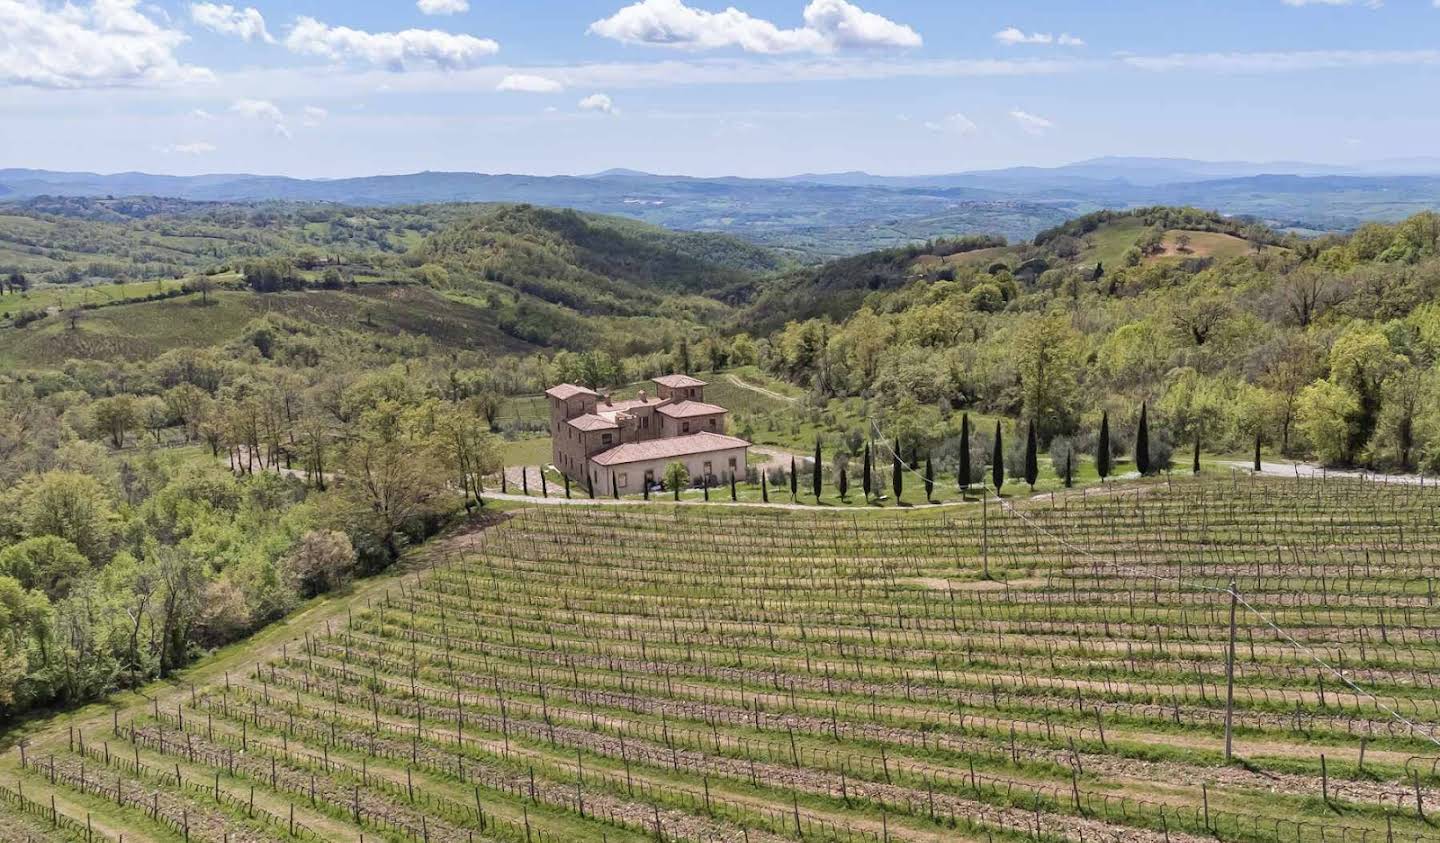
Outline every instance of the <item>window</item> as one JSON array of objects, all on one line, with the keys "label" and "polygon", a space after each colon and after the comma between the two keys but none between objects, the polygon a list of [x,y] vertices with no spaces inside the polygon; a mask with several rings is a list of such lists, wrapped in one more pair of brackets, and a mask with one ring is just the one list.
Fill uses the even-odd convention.
[{"label": "window", "polygon": [[682,433],[689,433],[691,429],[690,422],[687,421],[682,424]]},{"label": "window", "polygon": [[704,476],[709,477],[712,473],[712,463],[709,461],[705,461],[703,468],[703,472]]},{"label": "window", "polygon": [[628,488],[628,474],[623,472],[618,475],[618,488]]},{"label": "window", "polygon": [[646,415],[641,417],[641,427],[644,429],[648,429],[650,426],[650,416]]},{"label": "window", "polygon": [[734,456],[728,459],[728,465],[730,470],[732,474],[736,471],[737,467],[737,460]]},{"label": "window", "polygon": [[711,430],[716,429],[717,420],[713,417],[708,420],[708,425]]},{"label": "window", "polygon": [[601,440],[603,445],[607,445],[611,444],[612,440],[612,434],[606,433],[602,435]]},{"label": "window", "polygon": [[655,474],[654,470],[647,470],[644,477],[646,486],[648,487],[654,484],[655,478]]}]

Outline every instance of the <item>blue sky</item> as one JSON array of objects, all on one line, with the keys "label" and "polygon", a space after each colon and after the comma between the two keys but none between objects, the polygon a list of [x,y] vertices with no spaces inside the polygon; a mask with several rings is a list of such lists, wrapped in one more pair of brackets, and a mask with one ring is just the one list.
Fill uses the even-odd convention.
[{"label": "blue sky", "polygon": [[1113,154],[1348,163],[1434,154],[1439,133],[1440,0],[1264,0],[983,2],[973,0],[735,0],[734,7],[708,0],[420,0],[203,3],[129,0],[0,0],[0,166],[181,173],[252,171],[319,178],[442,169],[550,174],[630,167],[654,172],[758,176],[859,169],[888,174],[936,173],[1022,164],[1047,165]]}]

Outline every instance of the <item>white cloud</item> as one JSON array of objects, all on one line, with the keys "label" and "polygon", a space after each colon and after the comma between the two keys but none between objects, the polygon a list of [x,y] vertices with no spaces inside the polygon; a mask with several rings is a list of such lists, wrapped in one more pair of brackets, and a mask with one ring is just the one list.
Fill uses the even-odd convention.
[{"label": "white cloud", "polygon": [[216,151],[217,147],[207,142],[193,142],[189,143],[184,143],[168,145],[160,147],[160,151],[169,154],[173,154],[197,156],[210,153]]},{"label": "white cloud", "polygon": [[804,27],[784,30],[772,22],[730,7],[721,12],[711,12],[686,5],[682,0],[640,0],[591,25],[588,32],[625,43],[695,50],[737,48],[747,52],[770,54],[801,52],[828,53],[846,49],[917,47],[922,44],[922,37],[909,27],[864,10],[845,0],[812,0],[803,11]]},{"label": "white cloud", "polygon": [[469,8],[467,0],[417,0],[417,8],[425,15],[449,15],[467,12]]},{"label": "white cloud", "polygon": [[927,130],[939,133],[954,134],[962,136],[972,136],[978,133],[978,126],[962,113],[956,113],[935,121],[929,121],[923,124]]},{"label": "white cloud", "polygon": [[212,121],[216,119],[215,115],[206,110],[197,108],[191,111],[188,115],[193,118],[204,121]]},{"label": "white cloud", "polygon": [[240,99],[231,104],[230,111],[244,118],[260,122],[269,123],[274,133],[287,139],[291,138],[292,134],[287,125],[284,114],[274,103],[267,100],[255,99]]},{"label": "white cloud", "polygon": [[306,106],[303,110],[303,115],[302,125],[308,128],[312,128],[317,127],[327,119],[329,115],[328,110],[320,107],[312,106]]},{"label": "white cloud", "polygon": [[1021,127],[1026,132],[1033,135],[1039,135],[1054,127],[1054,123],[1049,119],[1018,109],[1012,109],[1009,114]]},{"label": "white cloud", "polygon": [[274,43],[274,39],[268,31],[263,17],[259,11],[252,7],[237,10],[233,5],[210,3],[192,3],[190,7],[191,18],[198,25],[221,34],[236,36],[245,41],[259,40],[269,43]]},{"label": "white cloud", "polygon": [[602,93],[596,93],[583,98],[578,105],[581,110],[592,111],[608,114],[617,114],[618,110],[615,107],[611,97]]},{"label": "white cloud", "polygon": [[1015,27],[1008,27],[993,34],[994,40],[1006,46],[1029,45],[1053,45],[1079,47],[1085,46],[1085,42],[1081,39],[1064,32],[1057,36],[1050,33],[1035,32],[1027,33]]},{"label": "white cloud", "polygon": [[0,0],[0,83],[53,88],[71,88],[162,85],[211,80],[214,76],[206,69],[181,63],[174,52],[187,38],[181,31],[163,25],[137,9],[138,0],[99,0],[68,2],[58,6],[45,0]]},{"label": "white cloud", "polygon": [[297,53],[317,56],[336,61],[353,61],[399,71],[425,66],[448,70],[459,70],[473,67],[499,51],[499,44],[492,40],[434,30],[411,29],[398,32],[373,33],[344,27],[333,27],[309,17],[300,17],[285,41],[287,47]]},{"label": "white cloud", "polygon": [[554,79],[543,76],[528,74],[508,74],[496,86],[496,91],[532,93],[552,93],[564,90],[564,84]]},{"label": "white cloud", "polygon": [[261,120],[276,122],[283,122],[284,118],[283,113],[274,103],[267,100],[249,99],[242,99],[234,102],[231,106],[230,110],[248,119]]}]

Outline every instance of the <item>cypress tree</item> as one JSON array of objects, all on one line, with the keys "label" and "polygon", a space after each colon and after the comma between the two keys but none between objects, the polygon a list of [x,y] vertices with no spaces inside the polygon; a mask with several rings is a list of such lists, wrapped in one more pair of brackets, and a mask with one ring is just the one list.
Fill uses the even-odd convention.
[{"label": "cypress tree", "polygon": [[541,485],[542,497],[548,498],[548,484],[543,464],[539,469],[539,474]]},{"label": "cypress tree", "polygon": [[769,504],[768,487],[768,477],[764,471],[762,470],[761,478],[762,502]]},{"label": "cypress tree", "polygon": [[1036,427],[1033,419],[1031,419],[1028,426],[1025,460],[1025,479],[1033,493],[1038,476],[1038,441]]},{"label": "cypress tree", "polygon": [[823,479],[822,466],[822,455],[820,439],[817,437],[813,470],[812,477],[812,491],[818,505],[821,496]]},{"label": "cypress tree", "polygon": [[1257,474],[1262,471],[1261,454],[1261,434],[1257,432],[1255,441],[1254,458],[1254,470]]},{"label": "cypress tree", "polygon": [[1064,474],[1064,484],[1066,488],[1073,488],[1073,474],[1072,467],[1073,449],[1067,449],[1066,456]]},{"label": "cypress tree", "polygon": [[735,471],[730,473],[730,492],[732,501],[737,501],[738,499]]},{"label": "cypress tree", "polygon": [[643,489],[643,498],[646,502],[650,500],[650,485],[651,485],[648,481],[642,483]]},{"label": "cypress tree", "polygon": [[931,455],[927,453],[925,468],[925,473],[924,484],[927,503],[933,503],[934,483],[934,470],[933,461]]},{"label": "cypress tree", "polygon": [[994,446],[992,456],[992,478],[998,498],[1003,487],[1004,477],[1004,465],[1003,444],[1001,422],[997,420],[995,429]]},{"label": "cypress tree", "polygon": [[1108,411],[1103,411],[1097,445],[1096,462],[1097,473],[1102,481],[1110,475],[1111,471],[1110,439],[1108,419]]},{"label": "cypress tree", "polygon": [[867,503],[870,498],[872,490],[872,484],[871,445],[867,442],[864,453],[863,462],[862,487],[864,492]]},{"label": "cypress tree", "polygon": [[568,474],[564,475],[565,495],[567,500],[572,498],[571,490],[571,480]]},{"label": "cypress tree", "polygon": [[710,499],[709,492],[708,474],[702,476],[702,484],[703,498],[707,503]]},{"label": "cypress tree", "polygon": [[901,503],[903,491],[903,471],[902,464],[898,449],[892,451],[892,488],[897,504]]},{"label": "cypress tree", "polygon": [[593,473],[587,472],[587,489],[588,497],[595,500],[594,483]]},{"label": "cypress tree", "polygon": [[1194,448],[1193,463],[1192,471],[1197,476],[1201,470],[1200,460],[1201,450],[1201,434],[1197,431]]},{"label": "cypress tree", "polygon": [[502,494],[508,494],[508,481],[506,468],[502,463],[501,472],[501,478]]},{"label": "cypress tree", "polygon": [[522,477],[522,492],[524,496],[529,496],[528,479],[528,468],[523,466],[522,467],[521,475]]},{"label": "cypress tree", "polygon": [[612,470],[611,474],[612,496],[615,500],[620,500],[620,495],[615,473]]},{"label": "cypress tree", "polygon": [[1142,403],[1142,410],[1137,428],[1134,452],[1134,457],[1136,468],[1142,476],[1150,475],[1152,468],[1149,449],[1150,441],[1148,426],[1148,408],[1146,403]]},{"label": "cypress tree", "polygon": [[848,490],[848,466],[841,466],[837,479],[838,489],[839,495],[842,501],[847,500]]},{"label": "cypress tree", "polygon": [[792,454],[790,469],[789,483],[790,487],[790,492],[792,499],[792,503],[796,501],[798,490],[798,482],[796,466],[796,461]]},{"label": "cypress tree", "polygon": [[677,503],[680,499],[680,483],[675,483],[672,490],[673,494],[673,498]]},{"label": "cypress tree", "polygon": [[959,464],[957,482],[962,495],[967,492],[971,481],[970,425],[967,413],[962,415],[962,424],[960,438]]}]

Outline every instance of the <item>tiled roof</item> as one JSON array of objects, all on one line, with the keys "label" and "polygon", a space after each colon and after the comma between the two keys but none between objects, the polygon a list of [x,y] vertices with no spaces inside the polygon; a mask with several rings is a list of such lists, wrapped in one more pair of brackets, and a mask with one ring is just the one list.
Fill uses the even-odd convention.
[{"label": "tiled roof", "polygon": [[584,414],[571,419],[567,423],[579,430],[586,431],[613,429],[619,427],[614,421],[595,414]]},{"label": "tiled roof", "polygon": [[674,389],[706,386],[706,382],[700,380],[684,374],[672,374],[651,379],[657,384]]},{"label": "tiled roof", "polygon": [[690,435],[623,444],[593,456],[591,460],[600,466],[612,466],[629,463],[684,456],[708,452],[749,447],[750,443],[743,439],[714,433],[703,432]]},{"label": "tiled roof", "polygon": [[597,413],[605,414],[619,412],[627,412],[636,408],[655,405],[660,402],[653,398],[643,400],[637,399],[615,400],[608,404],[602,401],[597,404]]},{"label": "tiled roof", "polygon": [[563,401],[580,395],[599,396],[593,390],[567,383],[563,383],[546,390],[544,394]]},{"label": "tiled roof", "polygon": [[683,418],[728,413],[725,408],[711,404],[693,401],[682,401],[680,402],[659,407],[657,412],[672,418]]}]

